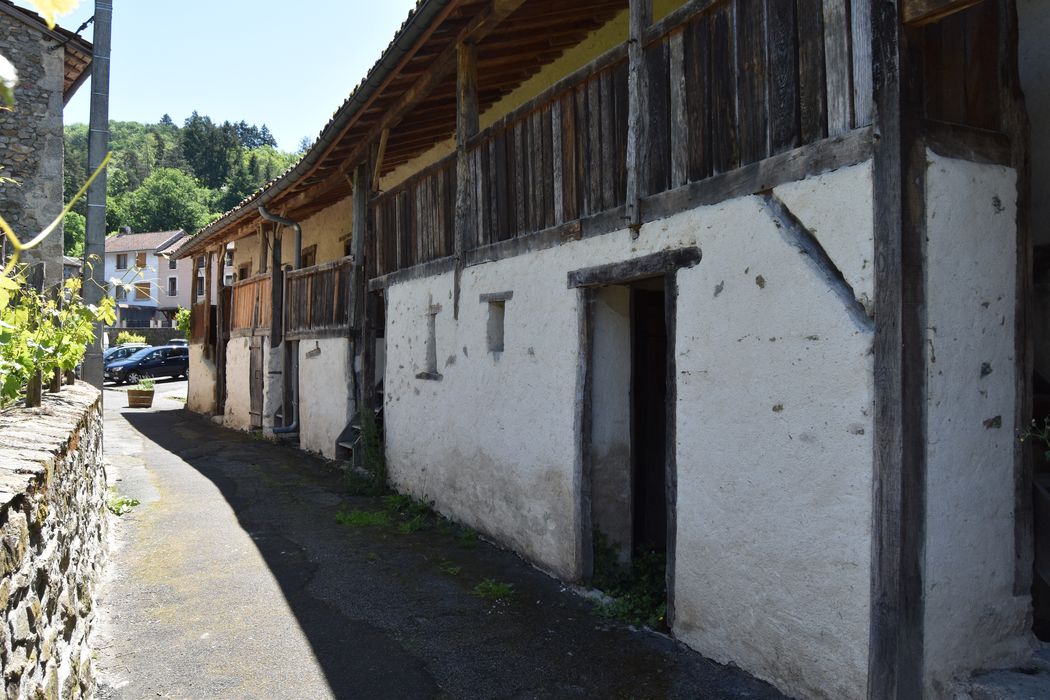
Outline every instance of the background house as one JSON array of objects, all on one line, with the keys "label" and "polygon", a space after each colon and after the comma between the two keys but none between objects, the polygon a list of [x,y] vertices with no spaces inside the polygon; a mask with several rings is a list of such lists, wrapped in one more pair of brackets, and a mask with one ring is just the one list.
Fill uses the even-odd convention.
[{"label": "background house", "polygon": [[[0,177],[11,178],[14,182],[0,181],[0,214],[23,239],[33,236],[55,219],[62,210],[64,160],[63,137],[63,108],[89,74],[92,51],[91,43],[59,26],[49,30],[43,19],[32,11],[17,7],[7,0],[0,0],[0,53],[12,61],[18,71],[19,83],[15,90],[16,106],[12,111],[0,110]],[[49,286],[61,283],[63,276],[63,235],[58,231],[24,256],[22,262],[44,262],[44,281]]]},{"label": "background house", "polygon": [[164,254],[187,236],[186,231],[173,231],[138,233],[124,232],[108,237],[105,244],[105,276],[110,295],[117,301],[118,313],[117,325],[121,327],[146,327],[171,326],[175,311],[181,306],[188,308],[191,293],[192,265],[190,260],[177,261]]}]

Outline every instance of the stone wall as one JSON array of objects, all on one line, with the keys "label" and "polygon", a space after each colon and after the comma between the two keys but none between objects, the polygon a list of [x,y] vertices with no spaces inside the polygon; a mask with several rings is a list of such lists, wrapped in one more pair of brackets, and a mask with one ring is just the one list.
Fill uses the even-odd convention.
[{"label": "stone wall", "polygon": [[0,609],[5,624],[0,625],[0,662],[7,697],[75,698],[93,695],[94,683],[90,644],[95,590],[105,558],[106,522],[104,507],[106,483],[102,457],[102,421],[100,393],[82,382],[54,394],[45,394],[41,410],[16,409],[0,415]]},{"label": "stone wall", "polygon": [[[48,51],[56,43],[40,31],[9,15],[0,14],[0,52],[15,64],[20,79],[15,91],[16,105],[12,111],[0,111],[0,176],[14,179],[16,183],[0,182],[0,213],[23,240],[36,235],[60,213],[62,208],[64,155],[63,140],[63,109],[64,55],[62,51]],[[60,230],[25,255],[25,262],[46,260],[45,281],[48,286],[62,282],[63,237]]]}]

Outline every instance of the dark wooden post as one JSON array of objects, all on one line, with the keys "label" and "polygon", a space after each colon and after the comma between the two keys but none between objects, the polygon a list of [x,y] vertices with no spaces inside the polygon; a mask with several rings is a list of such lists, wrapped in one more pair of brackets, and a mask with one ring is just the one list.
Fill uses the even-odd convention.
[{"label": "dark wooden post", "polygon": [[204,302],[203,306],[205,313],[204,353],[205,357],[212,358],[212,344],[215,340],[212,336],[211,325],[212,283],[212,270],[213,264],[211,250],[204,252],[204,276],[205,280],[204,291]]},{"label": "dark wooden post", "polygon": [[652,0],[630,0],[629,7],[628,72],[628,123],[626,163],[627,180],[626,211],[628,225],[636,238],[641,225],[640,199],[645,190],[643,183],[648,171],[646,154],[648,153],[647,141],[649,133],[647,107],[648,80],[642,43],[642,32],[652,21]]},{"label": "dark wooden post", "polygon": [[456,130],[457,156],[456,173],[457,177],[454,240],[454,251],[455,261],[453,307],[454,318],[458,319],[461,277],[464,266],[464,256],[468,244],[473,246],[477,240],[476,219],[474,215],[475,173],[470,166],[467,145],[470,138],[477,134],[479,127],[477,92],[477,60],[476,47],[471,44],[459,44],[457,48],[457,109]]},{"label": "dark wooden post", "polygon": [[223,332],[224,326],[224,320],[223,299],[225,287],[225,268],[226,248],[224,244],[218,248],[218,257],[217,262],[218,268],[216,284],[217,291],[216,298],[215,360],[216,366],[215,399],[216,414],[224,413],[225,386],[225,340]]},{"label": "dark wooden post", "polygon": [[[276,348],[281,345],[283,338],[284,308],[284,271],[282,265],[282,241],[278,225],[274,225],[269,231],[271,238],[271,262],[270,266],[271,276],[271,348]],[[267,235],[266,228],[263,235]]]}]

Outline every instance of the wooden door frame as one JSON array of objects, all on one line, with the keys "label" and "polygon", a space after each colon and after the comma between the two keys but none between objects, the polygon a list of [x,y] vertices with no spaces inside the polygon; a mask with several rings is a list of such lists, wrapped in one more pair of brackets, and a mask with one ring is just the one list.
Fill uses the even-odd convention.
[{"label": "wooden door frame", "polygon": [[591,419],[593,384],[592,360],[594,345],[594,302],[598,287],[628,284],[645,279],[662,277],[664,281],[664,308],[667,339],[665,455],[665,493],[667,508],[667,561],[666,565],[667,625],[673,629],[674,613],[675,553],[677,528],[677,463],[676,446],[677,408],[676,360],[677,276],[679,269],[694,267],[702,258],[699,248],[690,247],[647,255],[617,263],[575,270],[568,273],[567,287],[577,291],[578,356],[577,361],[574,424],[575,453],[574,468],[576,532],[576,576],[581,579],[589,578],[593,572],[593,525],[591,521]]}]

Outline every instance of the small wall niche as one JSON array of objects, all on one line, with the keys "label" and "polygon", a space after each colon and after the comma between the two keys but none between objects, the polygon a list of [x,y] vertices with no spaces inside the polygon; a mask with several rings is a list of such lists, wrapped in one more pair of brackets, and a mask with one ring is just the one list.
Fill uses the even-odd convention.
[{"label": "small wall niche", "polygon": [[480,302],[488,305],[487,332],[487,345],[489,352],[500,353],[504,352],[505,326],[505,315],[506,303],[514,294],[509,291],[504,292],[480,294]]}]

